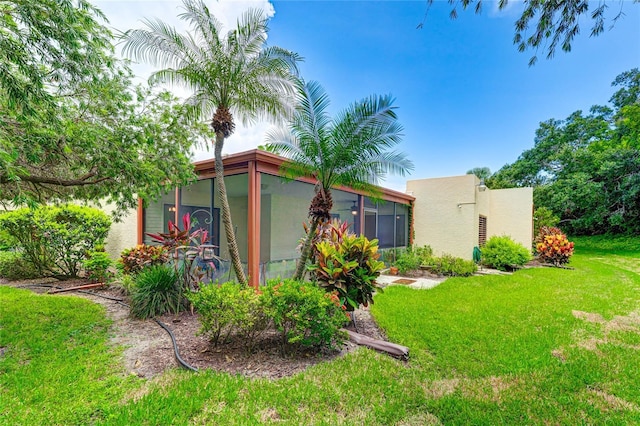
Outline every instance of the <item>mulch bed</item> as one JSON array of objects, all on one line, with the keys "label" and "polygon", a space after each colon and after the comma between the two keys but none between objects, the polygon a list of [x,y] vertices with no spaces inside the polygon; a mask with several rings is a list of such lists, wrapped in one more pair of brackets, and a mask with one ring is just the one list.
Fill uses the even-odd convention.
[{"label": "mulch bed", "polygon": [[[354,343],[346,342],[339,350],[301,351],[282,355],[278,342],[278,336],[273,332],[265,333],[257,343],[253,351],[249,354],[238,339],[213,347],[205,336],[199,335],[200,324],[197,313],[183,312],[176,315],[167,314],[157,318],[171,329],[176,338],[181,357],[190,365],[199,369],[211,369],[251,377],[279,378],[300,372],[313,365],[339,357],[358,348]],[[109,286],[80,293],[76,291],[60,293],[55,296],[77,296],[87,298],[104,306],[108,316],[113,320],[112,335],[111,339],[114,344],[124,346],[124,365],[127,372],[142,377],[150,378],[168,369],[180,367],[175,358],[171,340],[166,332],[152,320],[140,320],[130,317],[128,308],[114,301],[101,297],[119,298],[127,301],[120,288],[115,286]],[[81,279],[58,281],[53,278],[10,282],[0,280],[0,284],[29,289],[39,293],[46,293],[52,286],[66,288],[89,283]],[[348,329],[381,340],[386,340],[383,334],[372,319],[367,308],[355,311],[357,331],[352,324]]]}]

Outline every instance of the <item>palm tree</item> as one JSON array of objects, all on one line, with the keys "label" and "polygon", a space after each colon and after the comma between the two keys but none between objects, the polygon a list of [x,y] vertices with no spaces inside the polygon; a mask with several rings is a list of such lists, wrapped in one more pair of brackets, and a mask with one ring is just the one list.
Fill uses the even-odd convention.
[{"label": "palm tree", "polygon": [[183,0],[183,12],[178,18],[188,22],[193,33],[180,34],[175,29],[158,20],[145,20],[146,29],[128,30],[123,37],[125,41],[123,51],[135,60],[140,60],[165,68],[153,73],[150,78],[151,83],[181,84],[194,92],[186,101],[193,119],[210,119],[216,136],[214,148],[217,189],[221,201],[222,218],[234,271],[241,284],[247,282],[242,266],[236,242],[224,180],[222,153],[224,142],[235,130],[234,113],[245,125],[262,118],[279,119],[289,116],[293,111],[297,63],[301,58],[296,54],[278,47],[266,47],[267,20],[260,10],[248,10],[237,23],[237,27],[226,34],[222,34],[222,26],[201,0]]},{"label": "palm tree", "polygon": [[397,119],[391,96],[372,96],[352,104],[333,119],[328,115],[329,98],[323,88],[316,82],[299,81],[297,107],[289,130],[275,129],[267,134],[268,150],[286,156],[290,160],[284,163],[282,169],[288,178],[311,177],[316,179],[315,195],[309,209],[311,224],[295,274],[297,280],[304,276],[306,263],[310,256],[312,240],[320,223],[330,219],[330,211],[333,205],[331,189],[336,186],[343,185],[375,195],[380,192],[375,183],[388,172],[403,175],[414,168],[412,162],[406,158],[405,154],[388,150],[400,142],[402,128]]}]

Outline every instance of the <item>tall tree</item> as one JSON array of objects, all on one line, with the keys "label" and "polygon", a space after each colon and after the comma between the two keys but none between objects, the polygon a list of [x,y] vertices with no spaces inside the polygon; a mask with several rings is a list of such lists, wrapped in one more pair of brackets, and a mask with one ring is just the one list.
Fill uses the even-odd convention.
[{"label": "tall tree", "polygon": [[316,179],[315,195],[308,210],[311,224],[295,274],[295,279],[301,279],[304,275],[307,261],[310,256],[313,237],[319,224],[330,219],[330,211],[333,205],[331,191],[334,186],[343,185],[374,194],[380,190],[374,184],[388,172],[403,175],[413,169],[413,165],[402,152],[388,151],[400,142],[402,128],[397,119],[391,96],[371,96],[353,104],[333,118],[328,115],[329,100],[325,90],[316,82],[299,81],[298,86],[298,105],[289,129],[276,129],[267,134],[268,149],[290,159],[281,167],[288,178],[309,177]]},{"label": "tall tree", "polygon": [[634,69],[619,75],[612,84],[619,87],[610,100],[611,106],[594,106],[588,115],[577,110],[565,120],[549,120],[542,123],[536,132],[534,147],[523,152],[513,164],[506,165],[488,180],[491,188],[521,186],[534,186],[534,203],[540,207],[546,207],[561,219],[560,225],[575,234],[588,234],[640,232],[640,70]]},{"label": "tall tree", "polygon": [[194,91],[186,101],[194,119],[210,119],[215,135],[214,151],[217,188],[222,205],[222,218],[234,271],[238,280],[243,283],[247,282],[242,266],[236,242],[224,179],[222,152],[225,141],[235,130],[234,115],[240,118],[243,123],[249,123],[261,118],[279,119],[287,116],[293,109],[294,82],[296,78],[298,55],[282,48],[266,46],[267,30],[267,18],[258,10],[248,10],[238,22],[236,28],[223,35],[220,23],[201,0],[183,0],[184,12],[178,16],[189,24],[193,33],[181,34],[160,20],[145,20],[146,29],[128,30],[124,36],[124,52],[137,60],[141,60],[164,68],[151,74],[150,81],[182,85]]},{"label": "tall tree", "polygon": [[105,53],[111,49],[111,33],[100,22],[104,19],[104,15],[87,1],[83,0],[8,0],[0,2],[0,83],[0,88],[5,98],[5,108],[21,111],[35,112],[34,104],[50,101],[51,91],[49,86],[54,85],[69,84],[91,77],[92,73],[105,65]]},{"label": "tall tree", "polygon": [[[524,9],[521,15],[515,23],[515,33],[513,41],[519,51],[523,52],[528,49],[533,49],[536,53],[540,47],[546,50],[547,60],[553,57],[558,47],[567,52],[571,51],[571,45],[574,38],[580,31],[580,20],[583,15],[588,15],[592,21],[590,36],[596,36],[602,33],[608,19],[612,28],[618,19],[624,16],[623,9],[624,1],[618,1],[619,8],[615,10],[613,15],[607,15],[608,5],[606,0],[595,2],[584,0],[545,1],[537,0],[523,0]],[[449,15],[453,19],[457,18],[459,5],[463,10],[473,8],[476,13],[481,13],[485,0],[447,0],[453,7]],[[500,10],[505,9],[509,4],[509,0],[498,0],[498,6]],[[533,54],[528,65],[536,64],[538,54]],[[427,0],[427,13],[434,0]],[[417,26],[421,29],[424,25],[424,21]],[[638,3],[640,0],[632,0],[633,3]]]},{"label": "tall tree", "polygon": [[147,89],[132,87],[130,71],[126,65],[114,58],[111,34],[101,23],[103,15],[84,0],[12,0],[0,2],[0,143],[0,201],[10,200],[15,204],[74,199],[110,199],[122,209],[137,206],[137,195],[153,198],[169,187],[195,178],[188,156],[190,148],[202,130],[180,118],[182,107],[167,93],[153,93]]}]

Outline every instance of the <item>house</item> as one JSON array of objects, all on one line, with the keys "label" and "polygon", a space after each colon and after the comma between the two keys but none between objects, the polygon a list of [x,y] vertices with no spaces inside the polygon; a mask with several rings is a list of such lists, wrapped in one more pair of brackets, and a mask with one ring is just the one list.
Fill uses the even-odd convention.
[{"label": "house", "polygon": [[[288,181],[279,176],[279,169],[285,158],[260,150],[252,150],[226,156],[224,160],[226,188],[241,259],[245,266],[252,286],[276,276],[289,276],[293,273],[299,253],[296,248],[304,234],[302,223],[308,220],[308,207],[314,195],[314,182],[310,180]],[[198,181],[184,188],[179,188],[144,207],[140,203],[138,211],[127,216],[121,224],[113,224],[107,243],[107,250],[115,257],[122,249],[142,243],[152,243],[146,233],[168,232],[168,220],[178,222],[184,213],[190,213],[193,220],[210,232],[212,244],[218,246],[216,255],[225,260],[230,259],[225,233],[221,222],[220,203],[215,185],[215,167],[213,159],[195,163]],[[374,200],[360,192],[347,188],[337,188],[332,191],[334,204],[332,217],[350,222],[352,231],[372,239],[377,238],[381,249],[405,248],[409,243],[410,211],[414,196],[380,187],[380,200]],[[221,262],[218,273],[221,279],[232,277],[228,262]]]},{"label": "house", "polygon": [[[334,205],[331,216],[350,223],[351,230],[370,239],[378,238],[381,251],[404,247],[411,244],[431,246],[437,254],[445,253],[471,260],[474,246],[481,246],[489,236],[506,234],[527,247],[532,243],[532,188],[491,190],[483,186],[474,175],[455,177],[407,181],[407,194],[380,187],[379,201],[350,188],[337,188],[332,191]],[[260,150],[252,150],[226,156],[223,160],[225,169],[225,182],[240,255],[252,285],[257,285],[269,278],[292,276],[299,253],[297,248],[304,233],[302,224],[308,221],[308,207],[314,195],[314,183],[311,179],[285,180],[278,173],[285,158]],[[193,221],[208,230],[212,244],[218,247],[216,253],[222,260],[216,275],[222,280],[233,278],[225,233],[221,225],[220,202],[215,185],[214,159],[194,163],[199,181],[163,196],[145,207],[140,202],[137,210],[124,218],[123,222],[114,224],[105,247],[116,258],[123,249],[151,241],[146,233],[168,232],[168,220],[179,223],[183,214],[190,213]]]},{"label": "house", "polygon": [[407,181],[407,193],[415,196],[413,222],[415,233],[414,244],[418,246],[429,245],[433,248],[436,255],[448,254],[466,259],[472,259],[474,247],[481,247],[488,238],[495,235],[507,235],[525,247],[531,247],[533,228],[533,191],[531,187],[492,190],[488,188],[474,175],[412,180]]}]

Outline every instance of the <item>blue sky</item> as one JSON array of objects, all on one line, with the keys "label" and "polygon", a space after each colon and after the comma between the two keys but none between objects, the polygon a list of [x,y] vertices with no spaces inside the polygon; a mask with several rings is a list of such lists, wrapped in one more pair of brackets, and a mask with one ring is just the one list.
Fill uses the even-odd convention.
[{"label": "blue sky", "polygon": [[[545,50],[538,51],[539,61],[534,67],[527,66],[533,51],[520,53],[512,43],[514,32],[513,25],[523,5],[513,1],[507,11],[497,12],[495,2],[487,2],[481,16],[469,11],[460,11],[456,20],[449,19],[450,4],[436,0],[425,19],[426,1],[291,1],[255,2],[222,1],[214,5],[231,25],[240,9],[250,6],[266,8],[273,16],[270,22],[269,44],[280,46],[297,52],[305,58],[301,68],[304,79],[319,81],[329,93],[334,113],[353,102],[372,94],[392,94],[396,99],[399,118],[405,129],[403,142],[398,149],[407,153],[416,166],[409,179],[465,174],[469,168],[487,166],[494,172],[507,163],[515,161],[522,151],[532,147],[539,122],[552,118],[563,119],[576,110],[607,102],[614,90],[609,84],[622,72],[640,66],[640,5],[629,2],[610,2],[611,16],[622,6],[625,15],[612,29],[595,38],[589,37],[591,21],[583,17],[580,35],[575,39],[570,53],[558,52],[552,60],[545,60]],[[172,1],[162,2],[102,0],[95,3],[106,13],[114,27],[121,29],[140,27],[138,21],[142,16],[157,17],[174,24],[180,24],[176,18],[180,2]],[[265,125],[238,132],[225,146],[227,152],[248,149],[261,143]],[[386,186],[403,191],[406,178],[388,177]],[[415,28],[423,21],[423,29]]]}]

